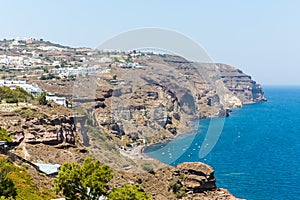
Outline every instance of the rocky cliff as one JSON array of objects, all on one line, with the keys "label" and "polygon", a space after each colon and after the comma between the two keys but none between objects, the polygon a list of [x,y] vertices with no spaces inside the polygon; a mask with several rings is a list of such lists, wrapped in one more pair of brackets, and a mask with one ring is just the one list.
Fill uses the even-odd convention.
[{"label": "rocky cliff", "polygon": [[190,200],[188,199],[211,200],[237,200],[239,199],[230,194],[227,190],[221,188],[217,188],[216,184],[216,180],[214,174],[214,170],[209,166],[203,163],[193,162],[188,163],[183,163],[175,167],[165,167],[153,173],[132,174],[130,173],[119,172],[120,174],[112,179],[110,183],[111,186],[118,187],[124,184],[129,182],[140,185],[153,199],[169,199],[167,200],[177,199]]},{"label": "rocky cliff", "polygon": [[[91,156],[115,168],[117,174],[111,184],[136,183],[140,185],[155,199],[236,199],[225,190],[216,188],[214,173],[212,168],[202,163],[183,163],[175,168],[163,166],[158,162],[141,156],[139,150],[146,144],[161,142],[179,135],[193,130],[193,120],[215,117],[228,117],[231,108],[240,107],[244,104],[265,101],[264,94],[261,86],[240,70],[225,64],[205,63],[195,63],[178,56],[149,54],[127,59],[128,62],[138,62],[140,66],[136,68],[120,67],[120,61],[109,59],[111,63],[105,63],[105,68],[98,73],[79,76],[75,79],[39,81],[39,85],[49,92],[70,97],[74,106],[73,110],[63,107],[51,102],[44,106],[27,104],[18,106],[9,112],[0,111],[0,126],[7,129],[16,146],[12,151],[18,155],[30,161],[39,161],[47,163],[62,163],[66,161],[75,161],[80,162],[84,157]],[[98,55],[103,56],[100,51]],[[146,171],[150,173],[141,173]]]},{"label": "rocky cliff", "polygon": [[13,141],[10,145],[12,149],[10,151],[21,157],[33,162],[57,163],[61,164],[67,161],[76,161],[81,159],[86,155],[79,152],[83,149],[82,141],[75,127],[73,113],[68,109],[53,102],[49,102],[48,104],[43,106],[28,104],[21,104],[9,112],[0,111],[0,126],[6,129],[10,137]]},{"label": "rocky cliff", "polygon": [[13,113],[2,113],[2,117],[0,119],[0,125],[6,129],[10,132],[10,137],[13,139],[14,143],[19,143],[23,142],[31,144],[46,144],[50,145],[69,144],[75,144],[75,126],[73,117],[64,115],[50,115],[44,112],[38,107],[23,107]]},{"label": "rocky cliff", "polygon": [[169,55],[138,56],[134,61],[142,65],[138,68],[124,68],[112,63],[108,71],[91,76],[78,78],[74,85],[75,91],[74,101],[76,106],[86,111],[95,126],[99,126],[106,132],[110,134],[122,147],[129,143],[135,144],[140,143],[140,139],[145,139],[149,142],[156,142],[168,138],[172,138],[179,134],[191,131],[192,127],[191,120],[198,119],[216,117],[225,117],[229,115],[230,109],[243,106],[243,104],[254,103],[265,100],[263,91],[260,85],[253,81],[250,76],[245,74],[240,70],[225,64],[203,63],[195,63],[188,61],[181,57]]},{"label": "rocky cliff", "polygon": [[266,101],[263,90],[260,84],[256,83],[256,81],[252,80],[251,76],[248,75],[244,73],[240,69],[233,67],[229,65],[217,63],[216,66],[220,73],[220,76],[225,85],[229,90],[231,92],[241,100],[243,104],[256,103],[254,102]]}]

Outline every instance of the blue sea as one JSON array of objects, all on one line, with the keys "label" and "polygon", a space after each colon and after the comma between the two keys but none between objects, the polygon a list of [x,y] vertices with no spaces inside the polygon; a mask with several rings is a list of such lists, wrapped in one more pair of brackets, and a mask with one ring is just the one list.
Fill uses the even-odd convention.
[{"label": "blue sea", "polygon": [[149,147],[145,149],[144,153],[149,156],[160,160],[168,164],[175,166],[179,163],[185,162],[200,161],[210,165],[214,168],[218,187],[227,188],[234,196],[250,200],[290,200],[300,199],[300,87],[277,87],[273,86],[264,88],[268,102],[249,105],[245,105],[242,109],[234,109],[230,117],[226,118],[222,132],[216,144],[210,153],[203,158],[199,158],[199,151],[207,132],[210,120],[200,120],[196,122],[199,123],[197,134],[185,134],[170,142]]}]

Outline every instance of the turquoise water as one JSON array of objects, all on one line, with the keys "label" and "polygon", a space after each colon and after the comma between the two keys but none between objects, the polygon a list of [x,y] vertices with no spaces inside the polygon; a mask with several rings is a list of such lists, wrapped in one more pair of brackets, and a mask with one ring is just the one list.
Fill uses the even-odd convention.
[{"label": "turquoise water", "polygon": [[156,158],[163,162],[176,166],[178,163],[192,161],[201,161],[214,167],[218,187],[227,188],[231,193],[238,197],[252,200],[300,199],[300,87],[266,87],[264,92],[269,102],[250,105],[246,105],[241,109],[234,109],[230,117],[226,118],[224,127],[221,135],[213,150],[204,158],[199,158],[198,154],[200,149],[210,120],[203,120],[199,121],[199,125],[198,134],[187,134],[176,139],[166,144],[153,146],[144,150],[148,156]]}]

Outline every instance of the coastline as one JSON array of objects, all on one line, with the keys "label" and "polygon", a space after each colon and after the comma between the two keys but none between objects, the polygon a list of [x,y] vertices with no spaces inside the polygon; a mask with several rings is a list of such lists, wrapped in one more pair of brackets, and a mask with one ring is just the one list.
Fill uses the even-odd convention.
[{"label": "coastline", "polygon": [[[198,134],[198,130],[193,129],[195,130],[190,129],[190,131],[180,133],[176,135],[172,138],[162,139],[157,142],[152,142],[148,144],[143,144],[133,148],[135,153],[138,149],[138,157],[143,158],[148,158],[155,159],[146,155],[145,152],[144,152],[146,148],[150,148],[153,146],[165,145],[165,144],[177,139],[179,138],[177,137],[182,137],[183,135],[194,134]],[[242,104],[244,105],[254,105],[259,103],[263,103],[267,102],[267,99],[265,97],[263,100],[255,102],[254,101],[250,102],[246,102]],[[230,116],[218,117],[210,117],[202,119],[199,118],[192,121],[194,121],[209,120],[215,118],[226,118],[231,116],[229,115]],[[238,107],[234,108],[230,108],[231,111],[235,109],[243,109],[243,107]],[[120,151],[125,151],[121,149],[120,149]],[[159,161],[161,162],[160,159]]]}]

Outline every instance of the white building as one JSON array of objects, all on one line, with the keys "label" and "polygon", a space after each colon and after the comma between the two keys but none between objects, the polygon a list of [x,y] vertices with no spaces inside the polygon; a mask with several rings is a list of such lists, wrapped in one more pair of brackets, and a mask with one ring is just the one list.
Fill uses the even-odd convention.
[{"label": "white building", "polygon": [[40,46],[36,48],[44,51],[60,51],[61,52],[67,50],[64,48],[62,48],[54,46]]},{"label": "white building", "polygon": [[85,67],[71,68],[63,68],[53,69],[52,68],[51,73],[57,74],[62,77],[66,77],[71,76],[71,75],[76,76],[80,74],[92,74],[96,73],[99,68],[99,67],[95,66],[97,67],[91,67],[83,68]]},{"label": "white building", "polygon": [[65,97],[52,96],[48,96],[47,94],[46,99],[48,101],[52,101],[63,106],[67,106],[66,99]]}]

